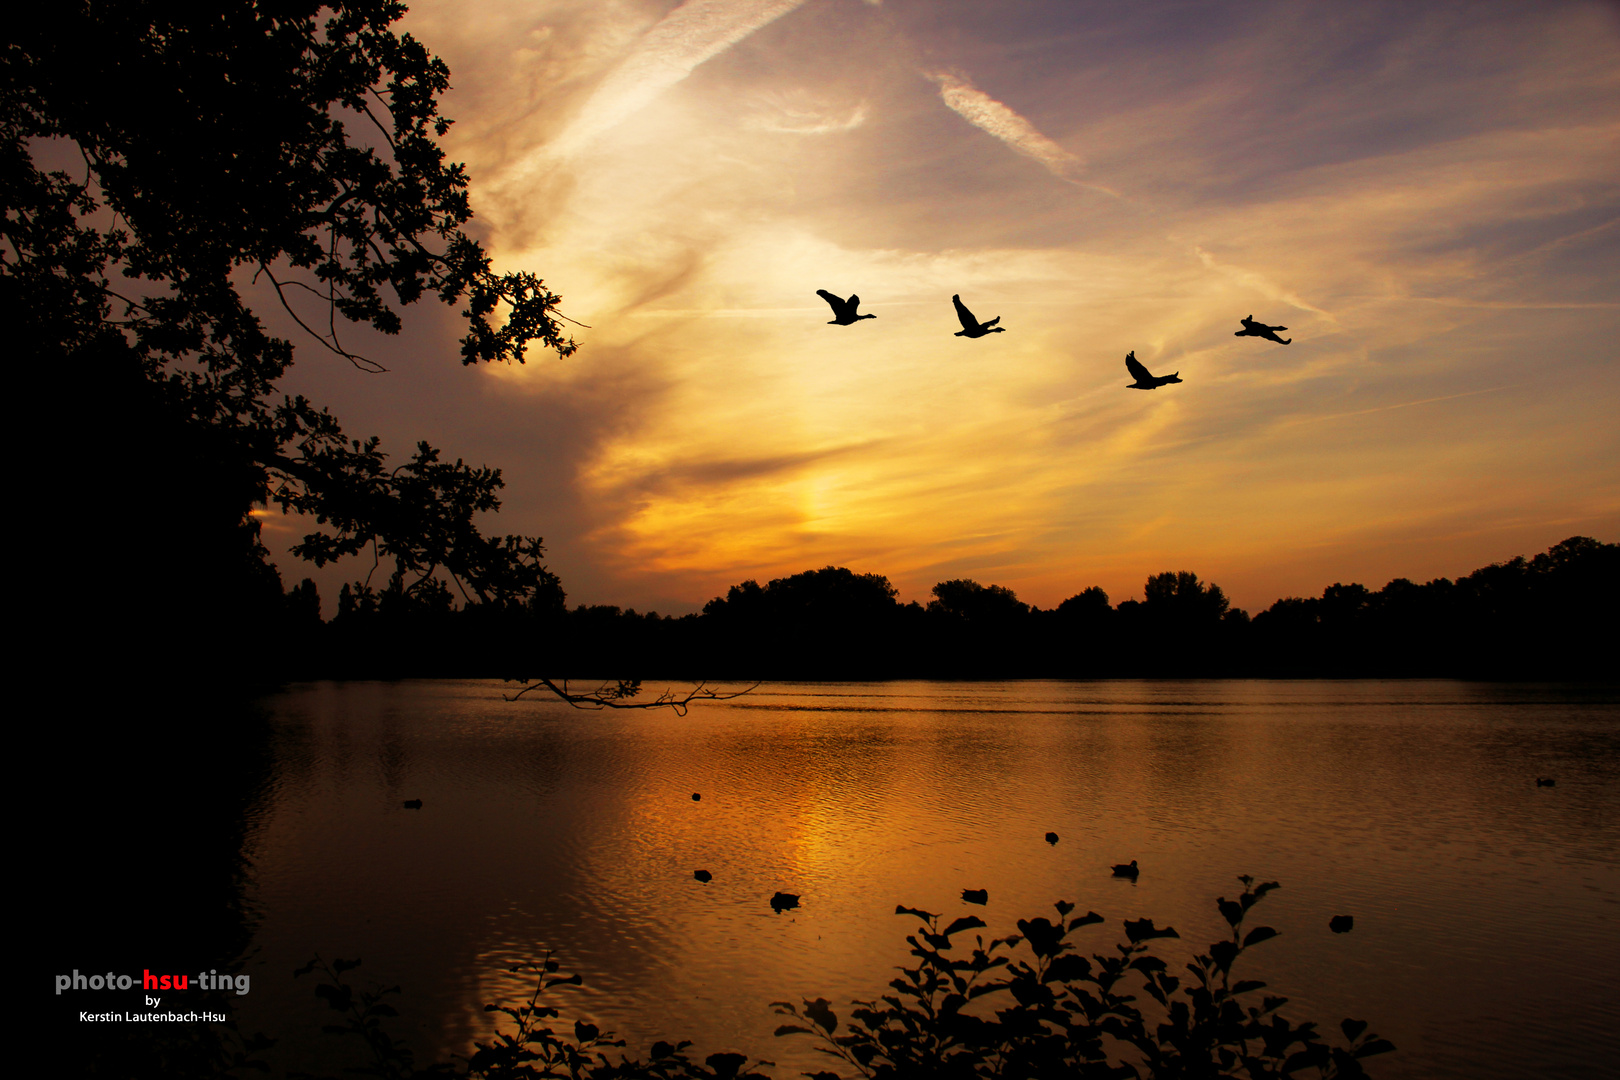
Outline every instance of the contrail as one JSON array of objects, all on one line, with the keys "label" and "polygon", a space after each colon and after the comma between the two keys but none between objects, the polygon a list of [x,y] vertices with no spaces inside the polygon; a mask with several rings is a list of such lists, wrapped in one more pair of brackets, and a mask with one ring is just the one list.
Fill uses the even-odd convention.
[{"label": "contrail", "polygon": [[1282,288],[1256,272],[1217,263],[1214,258],[1199,246],[1194,246],[1193,250],[1205,267],[1216,271],[1258,291],[1269,299],[1280,301],[1298,309],[1321,315],[1337,325],[1337,320],[1330,313],[1310,304],[1291,291]]},{"label": "contrail", "polygon": [[602,82],[567,129],[544,149],[550,155],[565,157],[576,152],[594,138],[646,106],[666,90],[685,79],[694,69],[769,23],[801,6],[806,0],[687,0],[644,34],[629,56]]},{"label": "contrail", "polygon": [[1406,402],[1343,413],[1303,417],[1287,422],[1286,426],[1357,416],[1406,408],[1492,393],[1515,388],[1524,384],[1509,384],[1455,394]]},{"label": "contrail", "polygon": [[977,88],[957,75],[941,72],[923,72],[924,76],[939,85],[941,98],[948,107],[969,122],[1005,144],[1015,151],[1038,162],[1064,181],[1112,194],[1117,194],[1109,189],[1075,178],[1085,167],[1083,160],[1046,136],[1020,114]]}]

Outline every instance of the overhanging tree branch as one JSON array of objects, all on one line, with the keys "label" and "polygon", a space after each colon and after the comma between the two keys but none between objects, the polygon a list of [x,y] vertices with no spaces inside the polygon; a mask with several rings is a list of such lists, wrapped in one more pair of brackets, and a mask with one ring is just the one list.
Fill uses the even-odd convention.
[{"label": "overhanging tree branch", "polygon": [[701,681],[686,693],[678,693],[671,687],[652,699],[635,701],[641,690],[641,680],[622,680],[615,683],[602,683],[594,690],[583,692],[569,690],[569,681],[542,678],[534,681],[513,695],[503,695],[507,701],[516,701],[533,691],[543,689],[576,708],[591,711],[606,709],[645,709],[670,708],[678,715],[685,716],[691,703],[698,700],[731,700],[749,693],[761,684],[757,681],[738,691],[720,691]]}]

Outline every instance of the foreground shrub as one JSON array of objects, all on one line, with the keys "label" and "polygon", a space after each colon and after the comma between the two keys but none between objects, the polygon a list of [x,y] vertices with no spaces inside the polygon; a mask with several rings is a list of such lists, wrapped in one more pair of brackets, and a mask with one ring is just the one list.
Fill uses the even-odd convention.
[{"label": "foreground shrub", "polygon": [[[902,967],[887,996],[856,1003],[844,1025],[825,998],[771,1004],[776,1013],[791,1020],[775,1029],[778,1036],[810,1035],[842,1070],[805,1074],[815,1080],[917,1080],[1147,1077],[1162,1080],[1226,1077],[1269,1080],[1301,1075],[1346,1080],[1365,1076],[1362,1059],[1395,1049],[1356,1019],[1339,1023],[1347,1046],[1328,1045],[1312,1022],[1295,1024],[1278,1014],[1287,998],[1258,994],[1266,983],[1232,977],[1235,964],[1247,950],[1278,935],[1270,926],[1243,927],[1251,908],[1279,885],[1243,876],[1240,897],[1216,902],[1233,933],[1185,964],[1186,976],[1174,975],[1148,943],[1180,935],[1145,918],[1122,923],[1126,941],[1085,957],[1070,935],[1106,921],[1095,912],[1071,918],[1075,905],[1058,900],[1056,921],[1043,917],[1016,922],[1019,933],[986,941],[978,934],[967,957],[955,956],[955,937],[987,927],[977,916],[964,916],[941,928],[939,914],[901,906],[895,912],[921,921],[906,939],[917,966]],[[584,1020],[565,1025],[557,1006],[541,1003],[548,993],[583,984],[580,975],[563,976],[551,955],[509,970],[534,975],[534,989],[524,1001],[485,1005],[485,1011],[505,1017],[489,1042],[479,1042],[470,1057],[417,1070],[409,1050],[385,1030],[398,987],[356,991],[344,978],[360,961],[311,962],[297,974],[319,970],[324,978],[315,991],[342,1019],[324,1030],[364,1042],[369,1063],[346,1072],[400,1080],[458,1076],[473,1080],[631,1080],[768,1080],[759,1070],[774,1064],[731,1053],[710,1054],[701,1064],[687,1055],[691,1042],[654,1042],[645,1059],[608,1054],[626,1043]]]},{"label": "foreground shrub", "polygon": [[[1095,912],[1069,919],[1075,905],[1058,900],[1056,919],[1018,920],[1019,934],[975,943],[968,958],[952,958],[954,936],[987,926],[976,916],[963,916],[941,929],[938,914],[899,906],[895,913],[919,918],[923,925],[906,939],[919,963],[889,983],[895,994],[855,1004],[844,1035],[827,999],[772,1003],[777,1013],[798,1021],[777,1027],[777,1036],[809,1034],[822,1042],[821,1050],[861,1076],[882,1080],[931,1077],[949,1078],[1146,1077],[1166,1079],[1216,1077],[1282,1078],[1309,1069],[1322,1078],[1364,1077],[1360,1060],[1395,1048],[1367,1031],[1367,1022],[1347,1019],[1339,1025],[1349,1047],[1328,1046],[1311,1023],[1293,1024],[1277,1012],[1288,999],[1268,994],[1247,1005],[1267,984],[1257,980],[1231,981],[1234,964],[1244,952],[1279,933],[1266,925],[1243,931],[1248,912],[1279,884],[1242,876],[1244,890],[1237,900],[1216,900],[1233,933],[1187,963],[1188,978],[1171,974],[1167,962],[1149,952],[1152,939],[1180,937],[1173,928],[1156,928],[1152,919],[1124,920],[1125,940],[1110,953],[1081,954],[1069,935],[1106,921]],[[1158,1005],[1146,1016],[1132,994],[1122,992],[1128,979]],[[1013,999],[997,1010],[974,1005],[992,995]],[[817,1080],[844,1080],[839,1072],[810,1073]]]}]

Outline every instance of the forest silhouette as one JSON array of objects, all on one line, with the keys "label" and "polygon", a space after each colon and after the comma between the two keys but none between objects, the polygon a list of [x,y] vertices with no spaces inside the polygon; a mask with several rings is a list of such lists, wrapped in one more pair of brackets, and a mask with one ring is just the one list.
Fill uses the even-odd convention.
[{"label": "forest silhouette", "polygon": [[672,618],[604,604],[567,607],[560,583],[523,609],[457,605],[446,588],[413,595],[345,584],[330,619],[321,622],[315,584],[307,579],[287,594],[286,672],[307,678],[447,676],[531,679],[541,675],[612,679],[629,670],[648,680],[1188,677],[1483,677],[1497,679],[1589,679],[1613,669],[1612,615],[1620,601],[1620,545],[1574,536],[1531,558],[1517,557],[1459,577],[1418,583],[1400,577],[1375,590],[1358,583],[1328,585],[1318,597],[1283,597],[1255,616],[1231,606],[1221,587],[1185,570],[1148,576],[1142,598],[1113,603],[1099,587],[1086,588],[1048,610],[1027,604],[1008,588],[961,578],[935,584],[928,603],[901,603],[887,577],[833,566],[768,581],[745,580],[707,603],[701,613]]}]

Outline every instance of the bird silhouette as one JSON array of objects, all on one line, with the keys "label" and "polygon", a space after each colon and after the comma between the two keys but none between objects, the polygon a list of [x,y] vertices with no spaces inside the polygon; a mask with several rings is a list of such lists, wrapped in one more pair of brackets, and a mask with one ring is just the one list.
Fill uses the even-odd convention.
[{"label": "bird silhouette", "polygon": [[1046,842],[1050,845],[1055,845],[1059,840],[1058,834],[1049,831],[1045,835]]},{"label": "bird silhouette", "polygon": [[1252,336],[1264,338],[1280,344],[1290,344],[1292,339],[1281,339],[1275,332],[1288,329],[1282,325],[1271,326],[1253,321],[1252,315],[1239,320],[1244,329],[1234,333],[1234,336]]},{"label": "bird silhouette", "polygon": [[1352,930],[1354,925],[1354,920],[1353,916],[1347,915],[1336,915],[1331,918],[1329,922],[1329,928],[1333,933],[1338,934],[1346,933]]},{"label": "bird silhouette", "polygon": [[770,901],[770,905],[775,912],[780,913],[785,910],[799,908],[799,895],[777,891]]},{"label": "bird silhouette", "polygon": [[1536,778],[1536,787],[1552,787],[1556,785],[1556,780],[1551,778]]},{"label": "bird silhouette", "polygon": [[980,889],[978,890],[963,890],[961,895],[963,902],[981,905],[986,905],[988,900],[988,890]]},{"label": "bird silhouette", "polygon": [[701,801],[701,793],[693,793],[691,797],[693,801]]},{"label": "bird silhouette", "polygon": [[402,806],[407,809],[421,809],[423,805],[423,800],[419,799],[405,800]]},{"label": "bird silhouette", "polygon": [[1118,864],[1111,867],[1113,877],[1125,878],[1135,881],[1139,875],[1139,871],[1137,861],[1133,859],[1129,864]]},{"label": "bird silhouette", "polygon": [[706,884],[712,880],[712,874],[706,870],[700,869],[693,872],[693,876],[696,881]]},{"label": "bird silhouette", "polygon": [[964,336],[970,338],[978,338],[994,332],[1005,332],[1005,328],[996,325],[1000,320],[999,316],[986,322],[979,322],[976,318],[961,301],[959,295],[953,295],[953,304],[963,329],[952,336]]},{"label": "bird silhouette", "polygon": [[1180,383],[1179,371],[1169,376],[1159,377],[1153,375],[1136,359],[1133,350],[1127,354],[1125,362],[1129,373],[1135,378],[1136,382],[1126,385],[1130,388],[1149,390],[1156,389],[1160,386],[1172,383]]},{"label": "bird silhouette", "polygon": [[845,300],[823,289],[818,289],[817,293],[830,305],[835,316],[828,325],[849,325],[864,319],[873,319],[877,317],[873,314],[857,314],[860,299],[858,295],[853,294]]}]

